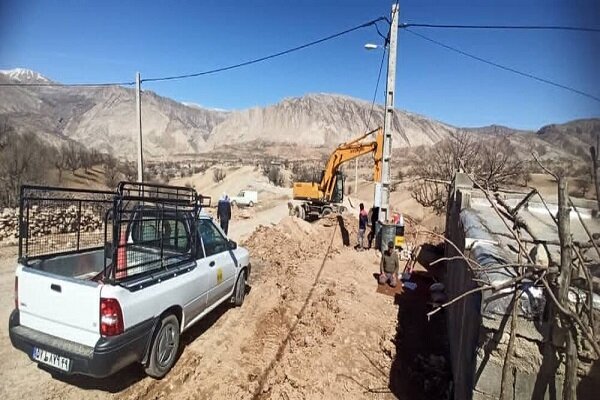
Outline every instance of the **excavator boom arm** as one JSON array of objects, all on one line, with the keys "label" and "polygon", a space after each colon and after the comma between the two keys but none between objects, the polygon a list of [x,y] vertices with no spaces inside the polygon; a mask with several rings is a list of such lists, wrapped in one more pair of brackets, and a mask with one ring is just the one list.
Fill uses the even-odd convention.
[{"label": "excavator boom arm", "polygon": [[[374,178],[375,182],[381,181],[381,168],[383,152],[383,136],[382,129],[378,128],[360,137],[341,145],[330,155],[320,184],[320,188],[324,195],[324,199],[331,200],[336,182],[337,171],[341,165],[356,158],[369,153],[374,153]],[[375,141],[369,142],[363,142],[363,139],[376,132],[376,137]]]}]

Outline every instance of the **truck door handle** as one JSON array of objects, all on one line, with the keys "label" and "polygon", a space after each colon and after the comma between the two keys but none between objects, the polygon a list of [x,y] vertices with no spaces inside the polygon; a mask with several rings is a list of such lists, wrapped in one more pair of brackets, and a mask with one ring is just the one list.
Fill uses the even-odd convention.
[{"label": "truck door handle", "polygon": [[62,290],[60,285],[56,284],[51,284],[51,290],[61,293]]},{"label": "truck door handle", "polygon": [[214,267],[215,265],[215,261],[211,261],[209,264],[210,267]]}]

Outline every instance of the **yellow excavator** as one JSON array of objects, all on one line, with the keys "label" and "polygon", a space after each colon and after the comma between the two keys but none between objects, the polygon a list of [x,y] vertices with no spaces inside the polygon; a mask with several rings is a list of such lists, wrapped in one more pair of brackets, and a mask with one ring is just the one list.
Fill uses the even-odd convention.
[{"label": "yellow excavator", "polygon": [[[302,203],[295,206],[293,210],[295,215],[303,219],[317,219],[335,212],[345,211],[342,205],[344,188],[344,176],[339,168],[343,164],[365,154],[373,153],[374,161],[374,182],[381,182],[383,150],[383,132],[380,127],[359,137],[338,146],[331,154],[323,171],[319,182],[293,182],[293,199],[302,201]],[[375,135],[375,141],[365,141],[370,135]]]}]

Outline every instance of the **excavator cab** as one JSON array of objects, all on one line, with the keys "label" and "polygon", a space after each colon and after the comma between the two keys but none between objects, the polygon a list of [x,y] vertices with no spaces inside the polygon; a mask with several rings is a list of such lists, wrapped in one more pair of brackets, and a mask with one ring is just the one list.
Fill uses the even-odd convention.
[{"label": "excavator cab", "polygon": [[340,203],[343,201],[344,189],[344,182],[345,178],[342,172],[343,171],[338,170],[336,173],[335,179],[336,179],[331,201],[334,203]]}]

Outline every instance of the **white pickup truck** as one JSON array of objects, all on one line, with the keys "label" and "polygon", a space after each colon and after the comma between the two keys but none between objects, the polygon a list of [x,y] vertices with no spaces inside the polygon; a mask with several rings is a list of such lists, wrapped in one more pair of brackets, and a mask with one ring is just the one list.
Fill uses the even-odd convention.
[{"label": "white pickup truck", "polygon": [[[210,217],[202,214],[200,210],[206,199],[187,188],[122,182],[116,192],[85,191],[52,188],[24,187],[21,192],[19,261],[15,278],[15,309],[10,316],[9,331],[13,346],[23,351],[34,361],[56,372],[105,377],[132,363],[142,363],[148,375],[157,378],[164,377],[175,363],[182,333],[222,303],[230,301],[239,306],[243,303],[251,268],[248,251],[227,238]],[[39,229],[39,220],[57,219],[57,227]],[[83,224],[101,220],[102,227]]]}]

